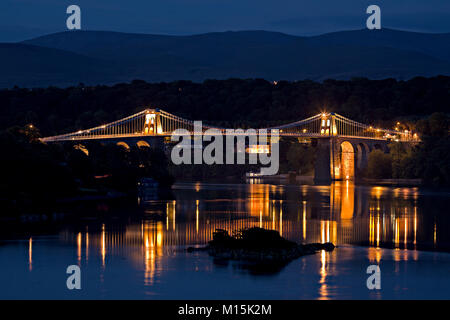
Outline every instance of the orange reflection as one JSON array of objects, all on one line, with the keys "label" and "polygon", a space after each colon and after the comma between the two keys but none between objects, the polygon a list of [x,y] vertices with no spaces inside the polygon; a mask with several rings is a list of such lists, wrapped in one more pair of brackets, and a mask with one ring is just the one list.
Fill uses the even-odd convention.
[{"label": "orange reflection", "polygon": [[29,254],[29,261],[28,259],[29,267],[29,271],[32,271],[32,237],[30,237],[28,242],[29,248],[28,252]]},{"label": "orange reflection", "polygon": [[321,243],[330,242],[337,243],[337,226],[336,221],[325,220],[321,220],[320,223],[321,237],[320,239]]},{"label": "orange reflection", "polygon": [[79,232],[77,236],[77,255],[78,265],[80,265],[81,261],[81,255],[82,237],[81,232]]},{"label": "orange reflection", "polygon": [[283,233],[283,227],[282,222],[283,220],[282,215],[283,217],[282,205],[282,201],[280,204],[280,208],[279,223],[279,232],[282,237]]},{"label": "orange reflection", "polygon": [[105,224],[102,224],[101,239],[101,249],[102,265],[103,269],[105,267],[106,249],[106,239]]},{"label": "orange reflection", "polygon": [[354,210],[354,184],[347,180],[342,186],[341,191],[342,198],[341,199],[341,219],[345,219],[344,220],[353,218]]},{"label": "orange reflection", "polygon": [[380,218],[378,214],[377,221],[377,233],[376,237],[377,241],[377,244],[376,244],[378,248],[380,241]]},{"label": "orange reflection", "polygon": [[375,262],[379,263],[381,259],[382,253],[382,249],[378,248],[376,248],[371,247],[368,251],[368,258],[370,262]]},{"label": "orange reflection", "polygon": [[414,246],[416,245],[417,235],[417,208],[415,205],[414,210]]},{"label": "orange reflection", "polygon": [[320,285],[319,292],[320,296],[319,299],[322,300],[327,300],[329,299],[329,295],[328,288],[326,281],[327,273],[327,255],[325,251],[326,250],[321,250],[321,258],[320,279],[319,281]]},{"label": "orange reflection", "polygon": [[436,222],[434,223],[434,227],[433,238],[434,246],[436,246],[437,234],[437,229]]},{"label": "orange reflection", "polygon": [[90,233],[86,232],[85,240],[86,244],[85,243],[86,247],[86,254],[85,252],[86,257],[86,261],[88,261],[89,253],[89,234]]},{"label": "orange reflection", "polygon": [[199,225],[199,200],[196,200],[196,233],[198,233]]},{"label": "orange reflection", "polygon": [[306,232],[307,228],[306,223],[306,206],[307,202],[305,201],[303,201],[303,221],[302,226],[303,236],[303,240],[306,240]]}]

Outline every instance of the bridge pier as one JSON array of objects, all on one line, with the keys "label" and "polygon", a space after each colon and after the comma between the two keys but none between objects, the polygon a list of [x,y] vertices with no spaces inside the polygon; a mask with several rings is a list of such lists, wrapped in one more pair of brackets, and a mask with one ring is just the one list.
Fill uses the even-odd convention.
[{"label": "bridge pier", "polygon": [[318,184],[329,184],[334,180],[359,180],[362,176],[363,171],[367,167],[369,152],[375,149],[380,149],[385,152],[389,152],[388,141],[365,139],[337,136],[331,136],[317,139],[317,150],[315,162],[315,172],[314,181]]},{"label": "bridge pier", "polygon": [[332,180],[331,171],[330,169],[331,165],[331,138],[326,138],[324,139],[317,139],[317,147],[315,161],[315,169],[314,184],[330,184]]}]

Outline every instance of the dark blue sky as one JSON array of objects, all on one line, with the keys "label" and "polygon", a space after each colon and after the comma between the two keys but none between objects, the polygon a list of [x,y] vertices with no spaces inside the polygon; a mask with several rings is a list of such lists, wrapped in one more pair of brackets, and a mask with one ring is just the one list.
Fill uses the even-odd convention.
[{"label": "dark blue sky", "polygon": [[217,31],[238,30],[265,30],[278,31],[298,35],[309,35],[344,30],[364,28],[366,17],[365,10],[370,3],[380,5],[382,12],[382,27],[427,32],[450,32],[450,0],[277,0],[0,0],[0,41],[17,41],[43,34],[65,30],[66,11],[67,5],[76,4],[82,8],[82,28],[86,30],[111,30],[115,31],[166,34],[191,34]]}]

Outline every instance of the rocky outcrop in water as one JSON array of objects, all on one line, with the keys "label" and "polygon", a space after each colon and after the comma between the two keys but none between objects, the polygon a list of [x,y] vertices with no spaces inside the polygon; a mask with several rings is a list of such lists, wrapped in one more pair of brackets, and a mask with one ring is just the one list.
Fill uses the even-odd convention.
[{"label": "rocky outcrop in water", "polygon": [[241,230],[236,234],[231,237],[226,230],[218,229],[213,233],[213,238],[206,247],[198,248],[189,247],[187,252],[198,251],[206,251],[212,256],[220,259],[249,261],[256,262],[279,263],[286,263],[302,256],[316,253],[321,250],[330,251],[334,250],[335,246],[331,243],[324,243],[298,244],[281,237],[277,231],[264,229],[255,227],[255,228]]}]

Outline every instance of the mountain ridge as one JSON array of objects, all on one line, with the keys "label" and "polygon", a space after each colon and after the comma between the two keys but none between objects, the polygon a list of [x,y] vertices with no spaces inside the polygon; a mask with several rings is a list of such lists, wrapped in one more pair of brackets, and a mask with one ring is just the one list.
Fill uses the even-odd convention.
[{"label": "mountain ridge", "polygon": [[[139,79],[153,82],[179,80],[202,81],[209,78],[264,78],[268,80],[297,80],[308,79],[320,81],[328,78],[347,79],[354,77],[407,79],[416,76],[450,75],[450,33],[432,34],[403,31],[390,29],[374,30],[362,29],[329,33],[316,36],[295,36],[277,32],[259,30],[219,32],[180,36],[126,33],[105,31],[66,31],[43,36],[20,42],[15,46],[0,45],[0,66],[7,70],[0,81],[0,87],[10,87],[14,85],[34,86],[36,77],[43,78],[42,85],[68,85],[83,82],[87,84],[109,84]],[[19,59],[26,56],[35,63],[31,65]],[[29,52],[33,46],[36,56],[30,57],[23,52]],[[64,66],[74,59],[72,72]],[[28,72],[24,65],[28,66],[33,72]],[[47,61],[40,66],[39,60]],[[50,62],[46,55],[53,57]],[[44,48],[58,51],[48,51]],[[19,71],[14,73],[11,69]]]}]

